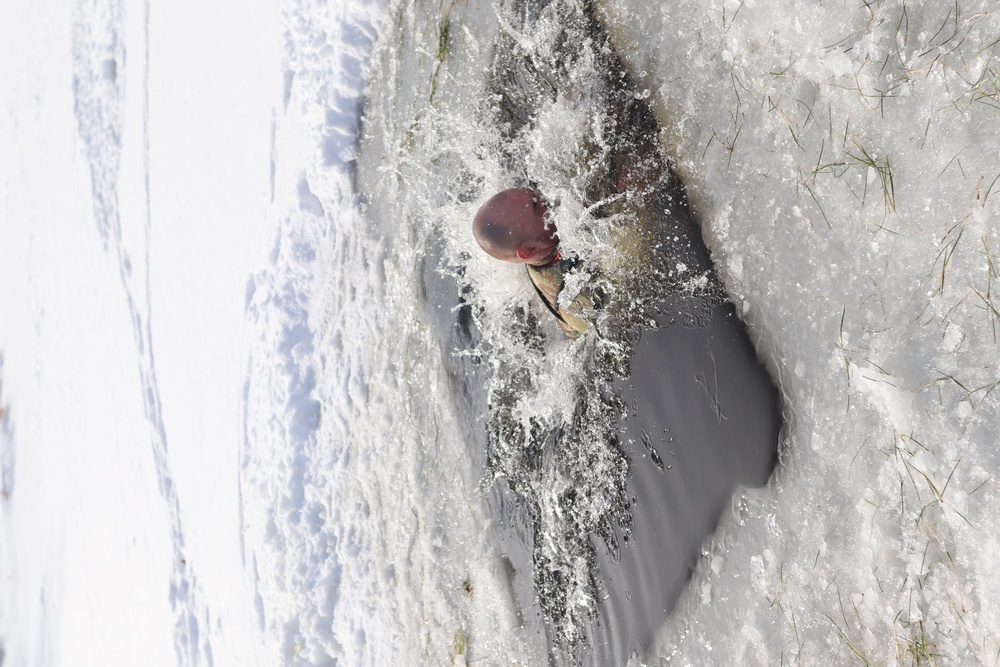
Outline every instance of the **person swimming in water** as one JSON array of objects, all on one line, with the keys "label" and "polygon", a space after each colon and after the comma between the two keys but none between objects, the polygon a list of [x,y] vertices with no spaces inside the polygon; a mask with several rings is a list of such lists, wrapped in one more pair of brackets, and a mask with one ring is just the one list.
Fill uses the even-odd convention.
[{"label": "person swimming in water", "polygon": [[560,327],[568,336],[576,337],[588,329],[590,325],[585,317],[592,308],[587,297],[578,297],[565,306],[559,304],[559,296],[565,286],[565,275],[580,263],[576,258],[564,258],[559,251],[559,241],[554,221],[545,219],[549,209],[541,194],[529,188],[511,188],[495,194],[479,208],[473,219],[473,233],[481,248],[493,257],[508,262],[525,264],[528,275],[537,293],[548,310],[555,316]]}]

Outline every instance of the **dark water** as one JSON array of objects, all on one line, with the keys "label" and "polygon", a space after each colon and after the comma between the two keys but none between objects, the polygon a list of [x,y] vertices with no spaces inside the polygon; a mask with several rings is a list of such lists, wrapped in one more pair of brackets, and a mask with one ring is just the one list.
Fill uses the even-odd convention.
[{"label": "dark water", "polygon": [[[591,156],[583,197],[594,210],[593,225],[615,224],[641,247],[621,271],[607,270],[607,309],[614,317],[596,335],[626,354],[601,354],[599,348],[577,387],[566,387],[581,406],[571,425],[517,430],[522,424],[504,424],[504,403],[532,381],[519,375],[518,350],[531,355],[538,328],[533,314],[522,312],[525,344],[504,350],[509,371],[487,372],[491,365],[464,353],[490,354],[490,345],[483,345],[473,319],[474,287],[462,279],[462,268],[439,247],[426,257],[424,276],[428,302],[440,334],[460,414],[467,415],[466,435],[475,464],[483,471],[496,534],[525,627],[539,636],[551,664],[622,665],[633,651],[642,656],[684,589],[706,538],[712,534],[737,485],[759,486],[766,482],[774,466],[781,422],[779,395],[715,273],[699,227],[658,140],[658,126],[594,18],[588,3],[569,0],[523,3],[514,0],[508,18],[529,32],[535,19],[562,30],[536,51],[526,51],[502,35],[497,43],[492,92],[499,101],[495,121],[507,130],[508,146],[523,147],[538,109],[553,102],[567,84],[566,72],[584,62],[594,62],[586,88],[573,93],[603,118],[602,148]],[[545,527],[539,510],[547,489],[539,488],[550,471],[580,482],[580,500],[564,492],[559,502],[567,517],[563,525]],[[594,607],[582,616],[572,608],[567,591],[580,584],[567,573],[566,563],[578,557],[586,560],[591,573],[585,587]],[[505,158],[514,184],[531,186],[531,153],[513,151]],[[626,474],[596,480],[588,474],[588,456],[598,456]],[[597,500],[610,507],[597,522],[584,517]],[[539,536],[560,542],[555,557],[539,548]],[[702,288],[692,289],[684,279],[698,274],[706,279]]]},{"label": "dark water", "polygon": [[641,656],[679,597],[699,554],[702,542],[712,534],[737,485],[758,486],[765,484],[776,462],[776,446],[781,425],[778,393],[756,355],[744,326],[729,303],[712,307],[709,319],[694,319],[645,333],[633,352],[630,377],[621,383],[624,399],[634,408],[623,424],[623,445],[631,461],[628,491],[634,499],[632,539],[615,561],[602,551],[600,569],[607,596],[601,606],[594,638],[595,663],[620,666],[634,650]]},{"label": "dark water", "polygon": [[[668,617],[688,580],[706,539],[712,535],[738,484],[755,487],[766,483],[774,467],[781,423],[779,394],[754,349],[745,326],[730,302],[675,292],[657,306],[656,325],[635,328],[627,375],[617,378],[614,389],[628,410],[613,430],[630,467],[625,492],[630,501],[631,526],[617,529],[615,548],[609,549],[599,536],[590,536],[596,558],[598,610],[587,637],[567,651],[539,603],[534,548],[538,525],[528,505],[509,483],[494,483],[487,494],[496,519],[495,536],[506,558],[507,573],[526,627],[540,635],[550,647],[550,664],[623,665],[633,651],[641,656]],[[489,411],[486,365],[459,353],[476,347],[479,338],[467,306],[456,308],[462,301],[455,281],[436,270],[441,258],[427,257],[425,283],[452,374],[460,413],[468,415],[467,436],[477,468],[486,471],[489,442],[486,424]],[[694,219],[681,199],[663,220],[671,236],[682,235],[691,253],[708,255]],[[546,448],[555,448],[562,433],[549,433]]]},{"label": "dark water", "polygon": [[[489,502],[497,521],[494,533],[506,558],[507,573],[527,627],[545,637],[551,648],[550,662],[622,666],[633,651],[642,656],[659,628],[663,626],[689,578],[705,540],[712,535],[738,484],[754,487],[766,483],[774,466],[781,422],[779,395],[767,372],[758,359],[744,325],[729,302],[715,305],[699,297],[684,297],[664,304],[657,328],[643,328],[632,351],[629,377],[620,379],[616,387],[629,410],[618,426],[620,446],[629,459],[628,496],[632,501],[631,537],[626,541],[619,530],[619,547],[614,553],[595,538],[601,602],[589,637],[572,656],[558,650],[539,603],[532,570],[536,526],[529,510],[507,484],[494,484],[489,491]],[[477,466],[486,467],[487,435],[484,415],[489,411],[484,384],[488,378],[483,365],[454,353],[473,347],[477,336],[466,309],[451,309],[460,302],[455,283],[431,269],[434,259],[430,257],[425,277],[430,303],[443,306],[435,309],[455,382],[456,399],[468,417],[468,437]]]}]

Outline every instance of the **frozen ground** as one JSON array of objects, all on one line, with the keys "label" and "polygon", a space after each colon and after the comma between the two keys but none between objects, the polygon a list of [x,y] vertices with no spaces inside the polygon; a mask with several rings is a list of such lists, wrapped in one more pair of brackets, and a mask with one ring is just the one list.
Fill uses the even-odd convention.
[{"label": "frozen ground", "polygon": [[[544,38],[517,33],[488,2],[445,3],[436,8],[404,2],[202,4],[73,0],[54,4],[8,3],[0,12],[0,300],[2,509],[0,639],[4,665],[117,664],[545,664],[545,644],[531,623],[538,611],[516,599],[518,582],[493,541],[478,455],[467,450],[487,428],[469,409],[424,292],[437,257],[463,269],[486,339],[503,342],[503,307],[532,299],[511,274],[478,258],[466,225],[481,195],[509,179],[484,109],[492,47],[501,32],[545,53]],[[997,203],[1000,199],[1000,7],[995,0],[840,2],[606,2],[596,3],[642,94],[653,103],[722,275],[787,397],[792,429],[781,469],[766,489],[739,495],[678,608],[640,661],[652,664],[995,664],[1000,651],[998,435]],[[538,119],[537,141],[524,147],[533,177],[562,195],[565,241],[585,250],[609,241],[586,233],[573,198],[573,143],[597,113],[583,97],[563,98]],[[557,390],[582,372],[578,349],[550,336],[539,366],[553,424],[573,408]],[[357,152],[364,64],[374,48],[373,83],[358,193],[351,171]]]}]

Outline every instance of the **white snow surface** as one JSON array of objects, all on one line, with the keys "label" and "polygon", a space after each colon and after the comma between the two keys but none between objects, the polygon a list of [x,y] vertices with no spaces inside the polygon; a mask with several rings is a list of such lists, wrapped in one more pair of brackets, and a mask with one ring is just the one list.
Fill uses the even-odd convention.
[{"label": "white snow surface", "polygon": [[268,3],[202,5],[190,2],[152,4],[100,1],[7,4],[2,10],[2,193],[0,199],[2,298],[0,345],[3,353],[3,510],[0,639],[5,665],[271,664],[253,610],[253,582],[241,561],[239,462],[247,340],[245,293],[247,276],[264,262],[276,229],[269,208],[270,127],[280,106],[280,14]]},{"label": "white snow surface", "polygon": [[[64,0],[52,3],[11,2],[0,10],[0,458],[0,664],[8,665],[545,664],[544,646],[523,630],[467,451],[467,418],[455,406],[440,340],[425,311],[420,274],[428,241],[405,219],[378,217],[388,204],[411,196],[408,213],[444,212],[451,248],[472,249],[465,222],[476,206],[437,194],[420,134],[476,143],[476,117],[429,115],[421,127],[385,115],[365,119],[404,148],[380,167],[397,190],[367,194],[373,206],[362,211],[353,179],[367,59],[376,50],[378,75],[414,83],[382,94],[404,105],[476,94],[499,25],[489,3],[472,1],[439,8],[373,0],[219,3]],[[1000,418],[996,281],[1000,179],[1000,4],[995,0],[708,1],[601,0],[598,7],[640,90],[653,103],[723,279],[785,396],[790,437],[769,487],[737,496],[676,611],[640,663],[659,665],[995,664],[1000,648],[1000,487]],[[541,118],[555,168],[539,165],[539,178],[557,180],[561,131],[586,117]],[[496,281],[497,302],[529,296],[487,261],[472,260],[469,274]],[[435,54],[442,15],[450,16],[453,48],[442,61]],[[556,346],[553,374],[573,375],[573,349]],[[391,27],[416,36],[414,43],[378,41]],[[504,179],[487,158],[480,176],[491,187]],[[567,189],[561,215],[573,215]]]}]

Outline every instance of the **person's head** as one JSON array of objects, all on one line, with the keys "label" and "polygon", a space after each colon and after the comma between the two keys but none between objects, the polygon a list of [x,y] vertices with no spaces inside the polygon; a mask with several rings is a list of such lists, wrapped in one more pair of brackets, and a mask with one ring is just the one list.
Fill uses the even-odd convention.
[{"label": "person's head", "polygon": [[559,241],[554,223],[544,221],[548,208],[540,193],[526,188],[513,188],[495,194],[480,207],[473,220],[473,233],[480,246],[493,257],[510,262],[543,265],[552,261],[556,255]]}]

